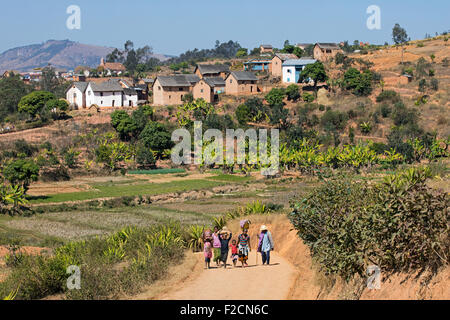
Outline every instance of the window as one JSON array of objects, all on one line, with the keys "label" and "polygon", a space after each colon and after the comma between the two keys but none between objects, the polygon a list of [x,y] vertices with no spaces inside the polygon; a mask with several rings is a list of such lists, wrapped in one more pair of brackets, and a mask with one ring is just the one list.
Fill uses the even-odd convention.
[{"label": "window", "polygon": [[101,101],[100,104],[103,105],[103,101]]},{"label": "window", "polygon": [[161,90],[161,88],[162,87],[158,86],[158,90]]},{"label": "window", "polygon": [[230,83],[232,83],[232,79],[230,79]]},{"label": "window", "polygon": [[331,51],[332,50],[328,49],[327,48],[326,53],[331,53]]},{"label": "window", "polygon": [[181,87],[180,86],[179,91],[183,91],[183,88]]},{"label": "window", "polygon": [[203,93],[203,89],[201,89],[200,92]]},{"label": "window", "polygon": [[103,96],[103,92],[100,92],[100,96]]}]

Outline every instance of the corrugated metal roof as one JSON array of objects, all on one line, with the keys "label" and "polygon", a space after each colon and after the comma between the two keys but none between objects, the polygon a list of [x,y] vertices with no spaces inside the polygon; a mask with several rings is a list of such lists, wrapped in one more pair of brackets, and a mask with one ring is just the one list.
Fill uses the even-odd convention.
[{"label": "corrugated metal roof", "polygon": [[316,62],[318,60],[312,59],[290,59],[283,62],[282,66],[294,66],[311,64]]}]

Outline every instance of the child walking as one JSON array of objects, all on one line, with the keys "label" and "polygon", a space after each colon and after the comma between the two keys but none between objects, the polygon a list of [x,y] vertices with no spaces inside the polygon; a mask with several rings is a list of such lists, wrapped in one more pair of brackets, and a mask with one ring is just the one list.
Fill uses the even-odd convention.
[{"label": "child walking", "polygon": [[204,243],[204,249],[205,265],[205,269],[210,269],[210,264],[212,256],[212,247],[211,242],[208,238]]},{"label": "child walking", "polygon": [[238,250],[236,240],[232,240],[231,247],[231,259],[233,263],[233,266],[236,267],[236,265],[238,258]]}]

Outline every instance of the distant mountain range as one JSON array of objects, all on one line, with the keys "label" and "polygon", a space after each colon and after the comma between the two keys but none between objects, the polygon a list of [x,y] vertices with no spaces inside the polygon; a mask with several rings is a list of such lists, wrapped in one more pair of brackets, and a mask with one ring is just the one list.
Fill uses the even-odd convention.
[{"label": "distant mountain range", "polygon": [[[2,73],[7,70],[30,71],[36,68],[44,67],[50,64],[55,68],[60,69],[72,70],[80,65],[84,66],[95,67],[99,65],[101,57],[105,57],[115,48],[83,44],[67,40],[49,40],[41,44],[34,44],[10,49],[0,54],[0,72]],[[153,54],[152,56],[162,61],[168,60],[171,56],[160,54]]]}]

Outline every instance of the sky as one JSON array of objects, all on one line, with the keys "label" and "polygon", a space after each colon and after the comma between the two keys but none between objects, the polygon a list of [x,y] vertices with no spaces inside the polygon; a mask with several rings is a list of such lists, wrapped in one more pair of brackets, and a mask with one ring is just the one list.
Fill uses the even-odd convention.
[{"label": "sky", "polygon": [[[0,11],[0,52],[20,46],[44,42],[49,39],[60,40],[67,39],[81,43],[122,48],[126,40],[133,40],[135,48],[150,45],[155,53],[178,55],[187,50],[197,48],[212,48],[217,40],[222,42],[230,40],[237,41],[245,48],[253,48],[263,44],[271,44],[275,47],[282,47],[285,40],[295,43],[336,42],[347,40],[351,43],[355,40],[377,44],[392,43],[392,28],[397,22],[405,29],[412,40],[424,38],[426,33],[433,35],[450,29],[450,0],[323,0],[319,1],[307,0],[136,0],[27,0],[8,1],[1,0]],[[380,8],[381,18],[381,29],[369,30],[365,24],[370,15],[365,12],[370,5],[376,5]],[[67,29],[66,22],[70,15],[66,12],[69,5],[77,5],[80,9],[81,29]]]}]

